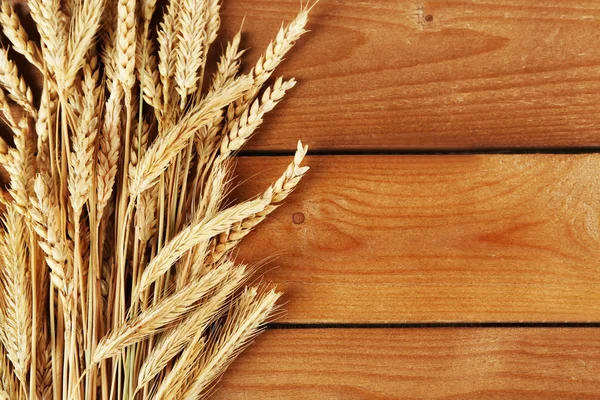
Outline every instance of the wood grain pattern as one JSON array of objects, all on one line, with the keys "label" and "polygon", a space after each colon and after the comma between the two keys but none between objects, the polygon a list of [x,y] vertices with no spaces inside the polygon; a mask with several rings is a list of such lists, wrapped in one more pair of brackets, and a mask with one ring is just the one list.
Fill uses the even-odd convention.
[{"label": "wood grain pattern", "polygon": [[[264,267],[267,278],[281,285],[286,293],[288,315],[283,320],[297,322],[339,322],[502,321],[600,321],[600,182],[600,155],[472,155],[466,156],[311,156],[306,163],[312,167],[296,194],[243,242],[240,258],[253,262],[278,254],[278,258]],[[240,159],[237,170],[238,178],[248,181],[234,195],[240,200],[263,190],[284,168],[290,157],[249,157]]]},{"label": "wood grain pattern", "polygon": [[[313,33],[304,37],[278,73],[298,77],[300,84],[266,122],[262,131],[250,145],[251,150],[292,150],[299,137],[314,149],[340,151],[347,149],[457,149],[600,146],[600,111],[600,3],[596,1],[567,0],[559,2],[544,0],[462,0],[396,1],[322,0],[314,9],[309,28]],[[298,0],[224,1],[224,35],[231,38],[245,15],[245,42],[251,48],[250,57],[255,58],[277,31],[282,19],[290,20],[298,8]]]},{"label": "wood grain pattern", "polygon": [[232,366],[224,378],[215,399],[328,399],[352,400],[365,399],[420,399],[427,398],[452,399],[597,399],[600,386],[600,342],[597,329],[537,329],[457,329],[271,330],[262,335]]}]

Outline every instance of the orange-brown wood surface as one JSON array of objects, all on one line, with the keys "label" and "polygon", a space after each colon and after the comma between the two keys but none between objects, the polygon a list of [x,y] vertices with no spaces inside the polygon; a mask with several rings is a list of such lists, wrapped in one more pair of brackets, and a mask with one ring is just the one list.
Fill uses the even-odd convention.
[{"label": "orange-brown wood surface", "polygon": [[[301,138],[315,149],[338,151],[345,149],[459,149],[535,147],[587,147],[600,145],[598,105],[600,101],[600,2],[593,0],[422,0],[322,0],[314,9],[309,27],[311,33],[302,39],[278,73],[299,78],[300,84],[266,122],[263,132],[251,144],[251,149],[276,150],[293,148],[296,139]],[[251,48],[250,57],[256,57],[276,32],[283,19],[290,20],[299,7],[299,0],[224,1],[224,35],[231,37],[245,16],[245,43]]]},{"label": "orange-brown wood surface", "polygon": [[[251,261],[264,259],[275,253],[281,256],[265,266],[266,276],[284,289],[288,300],[286,322],[353,322],[528,321],[600,321],[600,183],[593,178],[600,175],[600,155],[466,155],[432,156],[311,156],[307,162],[312,168],[296,193],[244,242],[239,258]],[[237,174],[244,183],[234,195],[243,199],[266,188],[289,161],[289,157],[246,157],[238,163]]]},{"label": "orange-brown wood surface", "polygon": [[258,339],[231,368],[215,398],[236,400],[323,399],[358,400],[423,398],[456,399],[597,399],[600,386],[600,343],[596,329],[521,329],[382,329],[270,330]]}]

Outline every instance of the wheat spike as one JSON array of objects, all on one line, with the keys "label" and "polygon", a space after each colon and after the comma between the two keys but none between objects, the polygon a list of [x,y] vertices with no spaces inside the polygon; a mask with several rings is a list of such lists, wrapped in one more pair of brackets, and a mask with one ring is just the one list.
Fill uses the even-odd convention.
[{"label": "wheat spike", "polygon": [[88,52],[100,25],[100,19],[102,15],[104,6],[103,0],[81,0],[74,2],[73,7],[67,44],[67,48],[68,60],[66,64],[65,79],[65,86],[70,87],[76,77],[77,72],[83,67],[85,57]]},{"label": "wheat spike", "polygon": [[308,14],[310,10],[307,4],[289,25],[280,28],[274,41],[270,42],[265,52],[259,59],[251,72],[254,79],[254,83],[252,89],[247,92],[242,99],[236,102],[235,113],[236,118],[243,112],[256,96],[263,85],[270,77],[278,65],[283,61],[284,57],[291,49],[299,38],[306,32],[305,28],[308,20]]},{"label": "wheat spike", "polygon": [[192,377],[192,382],[183,393],[177,394],[179,399],[191,400],[200,398],[203,392],[208,389],[213,381],[221,375],[234,359],[256,335],[260,334],[260,328],[274,312],[276,302],[282,294],[273,291],[263,292],[256,288],[246,288],[242,294],[233,303],[226,319],[222,326],[213,333],[209,339],[206,350],[199,361]]},{"label": "wheat spike", "polygon": [[130,173],[129,190],[133,198],[137,197],[140,193],[150,188],[156,183],[158,178],[166,169],[170,162],[187,144],[197,131],[205,125],[211,122],[224,106],[241,95],[251,82],[248,78],[235,80],[218,92],[208,96],[197,106],[193,109],[179,122],[174,126],[162,137],[157,138],[154,143],[150,146],[136,167]]},{"label": "wheat spike", "polygon": [[20,394],[18,382],[8,361],[6,358],[6,350],[0,342],[0,400],[13,400],[18,399]]},{"label": "wheat spike", "polygon": [[4,324],[2,328],[2,338],[8,357],[12,362],[15,374],[23,384],[27,383],[26,379],[31,358],[31,289],[28,265],[27,243],[28,239],[24,217],[14,206],[9,205],[2,221],[4,230],[1,247],[3,266],[3,280],[6,292],[3,297],[5,302],[4,317]]},{"label": "wheat spike", "polygon": [[158,57],[159,55],[158,68],[162,85],[162,106],[159,121],[164,130],[168,129],[171,124],[171,119],[174,108],[174,97],[172,94],[174,84],[173,79],[176,68],[175,67],[177,57],[176,52],[180,22],[177,16],[181,8],[180,4],[182,0],[171,0],[168,5],[164,15],[164,19],[160,25],[157,39],[159,44]]},{"label": "wheat spike", "polygon": [[192,224],[185,228],[170,241],[161,250],[152,260],[145,269],[135,290],[133,298],[138,298],[141,293],[152,283],[161,276],[178,260],[188,251],[196,245],[201,242],[219,234],[235,223],[264,209],[270,201],[269,199],[258,198],[229,208],[219,213],[209,220]]},{"label": "wheat spike", "polygon": [[2,85],[8,93],[10,98],[22,107],[34,118],[36,118],[37,112],[33,104],[33,97],[32,92],[19,73],[16,64],[9,59],[7,50],[0,47],[0,85]]},{"label": "wheat spike", "polygon": [[3,32],[10,41],[14,50],[22,55],[39,70],[43,72],[42,58],[40,49],[33,41],[29,40],[29,37],[13,7],[10,3],[5,1],[0,4],[0,25],[2,26]]},{"label": "wheat spike", "polygon": [[61,8],[61,4],[59,0],[31,0],[28,3],[33,18],[37,25],[43,47],[43,57],[49,69],[55,76],[60,88],[64,87],[64,76],[68,36],[66,23],[67,19]]},{"label": "wheat spike", "polygon": [[69,167],[69,179],[68,184],[71,197],[71,202],[76,216],[80,215],[82,208],[88,197],[92,187],[93,159],[95,149],[95,145],[99,122],[98,109],[98,105],[100,98],[100,91],[97,85],[99,72],[98,71],[95,57],[92,57],[90,64],[86,64],[84,68],[84,74],[83,89],[84,93],[83,110],[81,115],[78,129],[73,138],[73,152],[71,158],[72,162]]},{"label": "wheat spike", "polygon": [[116,51],[115,56],[117,60],[116,70],[117,78],[122,85],[124,90],[126,101],[128,104],[131,89],[135,82],[135,77],[134,70],[135,66],[136,38],[136,0],[118,0],[117,19]]},{"label": "wheat spike", "polygon": [[138,378],[138,390],[147,384],[162,371],[164,370],[167,365],[191,340],[196,331],[204,331],[205,327],[223,311],[223,306],[233,293],[242,283],[246,278],[248,274],[247,270],[245,266],[240,266],[232,267],[232,261],[225,261],[225,268],[229,269],[229,274],[224,283],[214,290],[213,294],[186,318],[178,325],[166,331],[161,338],[156,344],[142,365]]},{"label": "wheat spike", "polygon": [[239,48],[241,40],[241,30],[236,33],[236,34],[230,43],[229,41],[225,51],[221,56],[217,66],[217,70],[214,74],[211,86],[211,90],[214,91],[218,90],[228,81],[236,76],[239,70],[241,62],[240,60],[245,51],[244,50],[240,51]]},{"label": "wheat spike", "polygon": [[293,79],[285,81],[280,77],[274,84],[265,91],[260,101],[256,99],[250,108],[245,111],[242,115],[229,124],[230,128],[227,134],[223,136],[221,144],[221,153],[224,158],[238,150],[248,141],[250,137],[263,122],[264,114],[272,110],[283,98],[287,90],[292,89],[297,82]]},{"label": "wheat spike", "polygon": [[69,259],[72,259],[72,255],[73,251],[65,241],[61,234],[60,221],[61,218],[58,205],[54,204],[53,197],[47,177],[45,178],[41,175],[37,175],[35,179],[34,186],[35,197],[31,199],[32,206],[30,212],[34,230],[41,239],[37,242],[44,252],[46,261],[51,271],[51,279],[59,292],[65,313],[65,320],[68,326],[73,305],[72,298],[73,291],[72,280],[72,272],[69,267]]},{"label": "wheat spike", "polygon": [[193,305],[226,277],[228,271],[224,268],[213,270],[211,274],[207,274],[199,281],[178,290],[170,296],[165,298],[159,303],[144,310],[140,314],[108,334],[101,340],[92,359],[92,363],[96,364],[104,359],[115,356],[123,349],[159,332],[172,322],[177,320],[191,311]]},{"label": "wheat spike", "polygon": [[119,159],[120,137],[120,122],[122,92],[115,80],[112,85],[112,90],[106,104],[106,108],[99,143],[97,169],[96,179],[97,185],[97,219],[100,220],[104,210],[112,194],[117,172],[117,164]]},{"label": "wheat spike", "polygon": [[309,168],[301,165],[304,158],[308,150],[308,146],[304,146],[299,141],[293,161],[288,166],[282,176],[264,192],[262,196],[272,199],[271,202],[264,210],[249,217],[232,226],[230,230],[224,232],[211,240],[210,246],[211,250],[208,262],[213,263],[217,262],[231,249],[237,246],[244,237],[255,227],[266,218],[266,216],[276,209],[279,203],[283,202],[287,197],[296,187]]},{"label": "wheat spike", "polygon": [[206,55],[204,52],[206,40],[207,12],[204,7],[205,0],[182,0],[180,13],[181,23],[181,29],[176,48],[175,79],[177,86],[177,91],[181,99],[181,110],[185,107],[187,96],[195,91],[199,78],[198,71],[201,66]]},{"label": "wheat spike", "polygon": [[6,157],[7,161],[5,167],[11,179],[9,192],[13,197],[15,201],[15,205],[21,214],[25,215],[29,207],[28,198],[32,192],[32,184],[35,168],[34,156],[35,150],[26,119],[21,119],[17,127],[13,128],[15,147],[14,149],[10,149]]}]

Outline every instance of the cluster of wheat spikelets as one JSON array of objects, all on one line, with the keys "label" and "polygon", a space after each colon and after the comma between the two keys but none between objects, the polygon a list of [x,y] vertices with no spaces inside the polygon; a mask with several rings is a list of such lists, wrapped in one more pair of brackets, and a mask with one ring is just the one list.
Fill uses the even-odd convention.
[{"label": "cluster of wheat spikelets", "polygon": [[[0,139],[0,161],[11,181],[0,199],[4,207],[0,237],[0,399],[193,399],[206,397],[231,361],[251,341],[277,309],[278,293],[261,284],[248,285],[251,269],[234,261],[232,252],[241,239],[281,203],[296,186],[308,168],[300,165],[307,151],[300,143],[292,161],[281,177],[257,197],[233,206],[225,203],[230,186],[231,159],[259,127],[264,119],[296,81],[268,78],[304,31],[309,9],[305,5],[290,24],[282,27],[249,73],[240,73],[240,32],[227,44],[211,79],[205,76],[208,51],[220,28],[219,0],[173,0],[159,11],[154,0],[29,0],[28,5],[40,37],[39,44],[30,39],[11,3],[0,2],[0,26],[10,45],[0,49],[0,117],[13,133],[11,145]],[[13,60],[17,53],[35,67],[44,81],[40,96],[34,96]]]}]

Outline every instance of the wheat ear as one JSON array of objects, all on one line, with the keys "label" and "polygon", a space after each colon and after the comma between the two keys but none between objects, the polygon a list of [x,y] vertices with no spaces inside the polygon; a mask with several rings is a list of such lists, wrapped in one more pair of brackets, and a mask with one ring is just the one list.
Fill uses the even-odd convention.
[{"label": "wheat ear", "polygon": [[238,151],[248,140],[258,127],[262,124],[264,115],[273,109],[283,98],[287,90],[291,89],[295,86],[296,82],[293,78],[285,82],[281,77],[272,86],[266,89],[260,101],[256,99],[250,108],[245,110],[243,114],[229,124],[229,130],[227,134],[223,136],[221,144],[221,153],[222,157],[226,157],[234,152]]},{"label": "wheat ear", "polygon": [[307,166],[302,166],[302,162],[308,150],[308,146],[304,146],[299,141],[293,161],[288,166],[282,176],[265,191],[262,196],[272,199],[270,204],[262,211],[253,215],[234,225],[227,231],[212,239],[210,247],[212,249],[208,258],[208,263],[213,263],[217,262],[231,249],[237,246],[244,237],[255,227],[266,218],[266,216],[276,209],[281,202],[285,200],[288,196],[296,187],[302,178],[309,169]]},{"label": "wheat ear", "polygon": [[117,82],[113,81],[110,95],[107,101],[99,143],[97,169],[96,179],[97,187],[97,221],[101,219],[104,210],[112,194],[117,172],[117,168],[119,159],[120,139],[120,122],[122,92]]},{"label": "wheat ear", "polygon": [[213,91],[218,90],[228,81],[236,76],[239,70],[241,62],[240,60],[245,51],[245,50],[240,51],[239,48],[241,40],[241,30],[239,30],[230,43],[229,41],[225,51],[221,56],[217,67],[217,71],[214,73],[211,85],[211,90]]},{"label": "wheat ear", "polygon": [[71,158],[72,163],[69,166],[68,188],[71,195],[71,203],[74,210],[75,216],[79,216],[83,206],[89,197],[89,193],[92,188],[92,179],[96,138],[99,124],[98,105],[100,98],[100,91],[97,85],[99,73],[97,69],[96,58],[92,56],[91,63],[85,65],[84,70],[83,90],[84,94],[83,109],[78,128],[74,135],[72,144],[73,152]]},{"label": "wheat ear", "polygon": [[229,208],[220,212],[208,221],[202,221],[191,225],[183,229],[159,251],[146,268],[141,277],[132,297],[135,299],[155,281],[170,269],[172,265],[184,255],[188,251],[199,243],[219,234],[225,230],[231,225],[239,221],[264,209],[271,200],[259,198]]},{"label": "wheat ear", "polygon": [[264,324],[276,309],[275,305],[281,294],[274,291],[263,292],[254,287],[248,288],[233,302],[229,314],[222,326],[211,335],[206,349],[198,363],[191,378],[191,383],[184,392],[173,398],[190,400],[200,398],[203,392],[209,388],[212,382],[224,372],[234,359],[261,331],[260,327]]},{"label": "wheat ear", "polygon": [[164,332],[159,340],[148,355],[140,369],[138,380],[138,390],[147,384],[166,368],[168,364],[192,339],[196,331],[203,332],[207,325],[223,311],[223,306],[233,293],[243,282],[247,277],[248,273],[245,266],[231,267],[232,261],[224,261],[230,270],[229,275],[223,284],[217,288],[205,301],[178,325]]},{"label": "wheat ear", "polygon": [[9,364],[8,360],[6,358],[6,349],[0,343],[0,400],[13,400],[18,399],[21,393],[19,389],[19,385],[16,377],[13,372],[13,370]]},{"label": "wheat ear", "polygon": [[182,0],[180,13],[181,23],[181,29],[176,49],[175,80],[180,98],[180,109],[184,108],[189,94],[194,93],[199,79],[198,72],[206,55],[204,52],[205,48],[206,36],[207,14],[204,6],[205,0]]},{"label": "wheat ear", "polygon": [[65,86],[69,88],[75,79],[77,73],[83,65],[86,56],[100,25],[100,19],[102,15],[104,6],[104,0],[81,0],[75,2],[70,25],[67,47],[68,60],[66,64],[65,78]]},{"label": "wheat ear", "polygon": [[69,267],[69,259],[72,259],[72,250],[65,241],[61,234],[61,228],[60,224],[61,216],[58,205],[54,204],[54,197],[50,189],[49,178],[38,174],[35,179],[34,187],[35,197],[31,198],[32,206],[30,209],[30,213],[34,229],[38,236],[40,237],[38,243],[44,252],[46,260],[51,272],[50,274],[52,282],[58,290],[64,310],[67,328],[70,328],[70,316],[73,305],[72,293],[73,295],[72,273]]},{"label": "wheat ear", "polygon": [[123,86],[126,104],[129,104],[131,89],[135,82],[135,76],[134,72],[135,64],[136,40],[136,0],[118,0],[117,22],[116,45],[116,51],[115,56],[117,60],[116,71],[118,80]]},{"label": "wheat ear", "polygon": [[61,88],[63,87],[68,36],[66,23],[67,19],[61,8],[61,2],[58,0],[32,0],[27,3],[31,11],[31,15],[36,23],[43,47],[43,57],[47,65],[50,72],[54,74],[58,83]]},{"label": "wheat ear", "polygon": [[41,52],[37,44],[31,41],[18,16],[10,3],[3,1],[0,5],[0,25],[2,26],[3,32],[10,41],[14,50],[22,55],[39,70],[43,71],[42,59]]},{"label": "wheat ear", "polygon": [[4,297],[5,306],[4,315],[4,324],[2,328],[4,346],[7,351],[7,356],[12,362],[15,374],[23,384],[27,384],[26,379],[31,358],[31,329],[32,319],[31,286],[28,256],[28,236],[24,218],[15,207],[9,204],[3,218],[4,233],[2,237],[2,247],[3,275],[6,293]]},{"label": "wheat ear", "polygon": [[148,308],[133,318],[106,335],[99,343],[91,362],[96,364],[105,359],[118,355],[123,349],[159,332],[169,324],[190,312],[194,304],[208,293],[226,277],[228,271],[224,268],[213,270],[211,274],[207,274],[199,281],[178,290],[173,294],[163,299],[159,303]]},{"label": "wheat ear", "polygon": [[133,199],[141,193],[154,185],[159,177],[166,169],[173,158],[183,149],[198,130],[213,120],[214,116],[218,114],[225,105],[239,97],[250,86],[251,82],[247,77],[233,81],[218,92],[208,96],[197,106],[188,112],[187,116],[174,126],[162,137],[158,137],[148,149],[138,164],[129,174],[129,190]]},{"label": "wheat ear", "polygon": [[8,93],[10,98],[28,112],[31,117],[36,118],[37,112],[33,104],[33,96],[29,87],[19,73],[16,65],[8,56],[8,52],[6,49],[0,48],[0,85],[2,85]]}]

